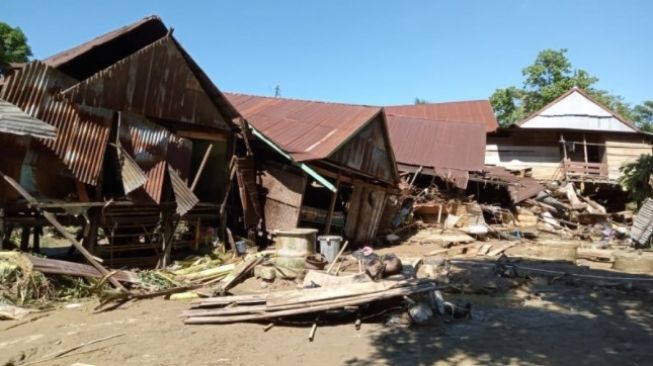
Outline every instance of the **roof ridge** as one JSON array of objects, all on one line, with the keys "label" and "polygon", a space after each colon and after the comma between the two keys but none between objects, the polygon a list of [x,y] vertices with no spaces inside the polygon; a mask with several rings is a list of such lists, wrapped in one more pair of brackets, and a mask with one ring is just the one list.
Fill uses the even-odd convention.
[{"label": "roof ridge", "polygon": [[248,97],[261,98],[275,100],[280,100],[300,102],[314,103],[330,105],[335,105],[357,107],[361,107],[373,109],[382,109],[383,107],[361,104],[347,103],[339,102],[325,101],[306,99],[293,98],[283,97],[278,97],[264,96],[245,93],[229,92],[224,92],[224,94],[228,95],[243,96]]}]

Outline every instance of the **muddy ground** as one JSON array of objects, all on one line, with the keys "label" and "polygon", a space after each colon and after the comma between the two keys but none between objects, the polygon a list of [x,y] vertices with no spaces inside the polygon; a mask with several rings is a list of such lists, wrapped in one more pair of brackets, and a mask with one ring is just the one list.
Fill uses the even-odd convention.
[{"label": "muddy ground", "polygon": [[[365,324],[358,330],[351,324],[319,325],[314,342],[307,341],[309,327],[302,325],[277,325],[265,333],[265,324],[206,325],[198,326],[184,325],[178,315],[188,307],[188,303],[158,299],[131,303],[111,312],[93,313],[96,301],[88,300],[70,308],[60,307],[56,310],[29,315],[25,320],[0,322],[0,365],[28,364],[87,341],[115,335],[122,336],[84,347],[54,361],[40,362],[39,365],[71,365],[78,363],[99,365],[441,365],[653,365],[653,292],[648,285],[651,281],[581,280],[568,276],[545,276],[520,274],[518,278],[500,278],[495,275],[492,262],[468,258],[454,266],[452,283],[456,293],[444,293],[447,300],[472,303],[472,318],[468,320],[439,320],[430,325],[407,327],[385,325],[381,319]],[[427,246],[402,246],[393,248],[404,256],[432,250]],[[238,291],[264,291],[256,280],[250,278]],[[624,277],[623,274],[584,269],[583,274]],[[557,264],[520,262],[531,267],[555,269]]]}]

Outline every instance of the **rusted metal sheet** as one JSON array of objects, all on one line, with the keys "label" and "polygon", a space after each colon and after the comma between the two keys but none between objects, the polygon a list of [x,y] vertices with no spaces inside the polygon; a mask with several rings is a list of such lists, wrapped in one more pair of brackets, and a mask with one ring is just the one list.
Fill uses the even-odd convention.
[{"label": "rusted metal sheet", "polygon": [[486,133],[483,125],[463,122],[444,122],[411,117],[387,115],[390,137],[397,162],[404,165],[428,167],[434,169],[437,175],[454,182],[458,187],[465,188],[467,184],[467,176],[469,171],[479,171],[484,168]]},{"label": "rusted metal sheet", "polygon": [[373,121],[363,128],[353,137],[328,158],[329,160],[350,168],[361,172],[376,179],[391,183],[396,182],[398,175],[392,149],[390,145],[387,132],[382,115],[378,115]]},{"label": "rusted metal sheet", "polygon": [[486,166],[482,172],[477,172],[472,174],[470,179],[477,182],[484,183],[497,183],[506,187],[511,200],[514,203],[518,203],[535,196],[546,188],[534,179],[530,177],[524,177],[516,176],[506,169],[498,166]]},{"label": "rusted metal sheet", "polygon": [[147,180],[143,186],[147,194],[157,203],[161,202],[166,170],[166,157],[171,133],[167,130],[139,116],[128,113],[121,113],[120,118],[120,124],[119,139],[121,145],[147,176]]},{"label": "rusted metal sheet", "polygon": [[398,106],[392,106],[384,107],[387,115],[391,115],[413,117],[441,121],[451,121],[473,123],[479,123],[485,126],[486,132],[492,132],[498,129],[499,126],[495,116],[491,105],[488,100],[474,100],[470,101],[465,101],[438,103],[432,103]]},{"label": "rusted metal sheet", "polygon": [[229,131],[229,126],[190,68],[174,40],[168,36],[156,41],[61,93],[77,104],[128,111],[154,119],[202,125]]},{"label": "rusted metal sheet", "polygon": [[306,177],[298,173],[294,173],[271,167],[266,167],[261,177],[263,189],[264,201],[264,212],[266,223],[266,228],[270,231],[277,229],[284,229],[295,228],[298,223],[303,196],[306,185]]},{"label": "rusted metal sheet", "polygon": [[653,199],[647,198],[644,202],[634,218],[630,236],[635,243],[642,246],[648,246],[650,239],[653,234]]},{"label": "rusted metal sheet", "polygon": [[334,153],[338,148],[355,135],[358,131],[375,117],[381,114],[380,108],[342,104],[265,97],[226,93],[227,97],[231,102],[255,128],[292,156],[295,161],[303,161],[323,159]]},{"label": "rusted metal sheet", "polygon": [[43,144],[52,149],[70,170],[77,179],[84,183],[96,185],[102,168],[103,157],[107,144],[112,117],[89,108],[83,110],[66,101],[58,100],[55,94],[59,90],[73,84],[74,80],[51,68],[39,62],[31,62],[9,76],[3,86],[1,98],[13,103],[29,115],[56,127],[58,137],[53,140],[42,140]]},{"label": "rusted metal sheet", "polygon": [[56,128],[40,120],[30,116],[13,104],[1,99],[0,100],[0,133],[6,133],[21,136],[29,136],[44,139],[54,139],[56,136]]},{"label": "rusted metal sheet", "polygon": [[116,150],[118,151],[118,155],[120,167],[120,173],[123,187],[123,191],[125,195],[130,193],[142,186],[147,182],[147,177],[143,171],[140,168],[136,162],[122,146],[116,146]]},{"label": "rusted metal sheet", "polygon": [[177,173],[172,167],[168,166],[168,170],[173,191],[175,197],[176,205],[176,211],[178,215],[183,216],[195,206],[199,203],[199,200],[193,193],[181,177]]}]

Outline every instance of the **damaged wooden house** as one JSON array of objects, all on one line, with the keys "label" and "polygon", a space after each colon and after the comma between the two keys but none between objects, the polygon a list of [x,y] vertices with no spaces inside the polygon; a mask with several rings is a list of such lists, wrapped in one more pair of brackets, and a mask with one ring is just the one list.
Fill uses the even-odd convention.
[{"label": "damaged wooden house", "polygon": [[573,88],[540,110],[513,126],[500,129],[487,135],[486,164],[493,165],[515,171],[519,171],[540,181],[559,181],[582,182],[584,186],[592,187],[603,190],[607,194],[615,194],[623,196],[624,192],[617,185],[621,166],[625,163],[635,161],[641,154],[651,154],[653,136],[641,130],[632,123],[600,103],[580,88]]},{"label": "damaged wooden house", "polygon": [[447,102],[385,107],[392,141],[400,171],[407,176],[409,181],[418,185],[425,186],[434,182],[445,182],[444,186],[449,186],[464,190],[481,201],[492,202],[499,202],[508,206],[522,201],[535,195],[544,188],[532,178],[517,177],[501,167],[485,165],[486,135],[494,133],[499,127],[490,103],[486,100],[467,101]]},{"label": "damaged wooden house", "polygon": [[48,128],[45,134],[35,133],[30,141],[22,146],[24,153],[3,154],[1,169],[39,202],[30,204],[5,185],[0,190],[3,213],[1,230],[6,236],[14,229],[22,228],[24,234],[32,230],[37,234],[45,223],[40,212],[54,212],[63,223],[79,226],[78,239],[97,256],[104,258],[107,264],[144,266],[167,262],[173,247],[197,247],[203,239],[214,240],[226,223],[218,208],[225,203],[229,164],[234,153],[238,128],[233,122],[239,114],[179,43],[159,17],[149,17],[43,60],[14,66],[0,86],[2,106],[44,123],[56,130],[56,138]]},{"label": "damaged wooden house", "polygon": [[227,97],[248,122],[255,137],[253,148],[260,182],[265,224],[268,231],[301,227],[316,228],[320,233],[341,235],[353,243],[361,244],[371,241],[377,235],[388,196],[397,193],[398,174],[384,114],[382,108],[226,93]]}]

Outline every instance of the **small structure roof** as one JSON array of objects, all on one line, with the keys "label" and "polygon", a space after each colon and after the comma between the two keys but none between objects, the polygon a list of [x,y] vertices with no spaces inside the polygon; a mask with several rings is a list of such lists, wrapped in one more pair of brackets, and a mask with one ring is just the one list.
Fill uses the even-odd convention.
[{"label": "small structure roof", "polygon": [[253,126],[289,154],[298,162],[323,159],[329,156],[334,152],[370,121],[381,114],[381,109],[374,107],[281,98],[266,97],[231,93],[225,93],[228,99],[247,120]]}]

